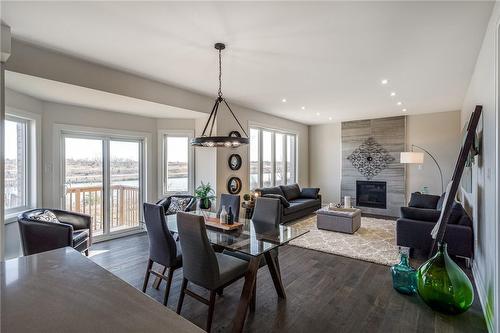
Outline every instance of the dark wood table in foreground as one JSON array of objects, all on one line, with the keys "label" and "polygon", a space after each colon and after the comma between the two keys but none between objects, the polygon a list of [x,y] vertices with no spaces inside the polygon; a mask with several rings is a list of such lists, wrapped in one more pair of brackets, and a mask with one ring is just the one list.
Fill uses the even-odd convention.
[{"label": "dark wood table in foreground", "polygon": [[0,269],[1,285],[1,333],[20,332],[177,332],[182,333],[203,332],[200,328],[136,289],[71,248],[62,248],[56,250],[10,260],[1,263]]}]

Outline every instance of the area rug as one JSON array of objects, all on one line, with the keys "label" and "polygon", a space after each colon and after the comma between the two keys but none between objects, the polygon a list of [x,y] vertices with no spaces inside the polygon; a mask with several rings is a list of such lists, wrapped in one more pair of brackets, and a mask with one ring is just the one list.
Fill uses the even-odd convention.
[{"label": "area rug", "polygon": [[393,265],[399,261],[399,253],[395,238],[395,233],[396,221],[367,217],[361,217],[361,226],[355,234],[348,234],[323,230],[318,230],[316,226],[316,216],[312,216],[298,221],[292,225],[304,230],[309,230],[309,232],[291,241],[289,244],[295,246],[319,251],[375,263],[389,266]]}]

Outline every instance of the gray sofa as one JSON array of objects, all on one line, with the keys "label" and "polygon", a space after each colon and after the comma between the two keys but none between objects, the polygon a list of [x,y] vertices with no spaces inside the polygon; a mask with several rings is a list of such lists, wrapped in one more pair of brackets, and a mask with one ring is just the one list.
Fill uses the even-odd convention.
[{"label": "gray sofa", "polygon": [[321,208],[321,196],[319,193],[320,188],[306,188],[300,189],[299,184],[293,184],[291,185],[284,185],[273,187],[257,189],[255,191],[259,196],[279,200],[281,204],[280,221],[281,224],[295,220],[304,217],[313,213],[317,210]]}]

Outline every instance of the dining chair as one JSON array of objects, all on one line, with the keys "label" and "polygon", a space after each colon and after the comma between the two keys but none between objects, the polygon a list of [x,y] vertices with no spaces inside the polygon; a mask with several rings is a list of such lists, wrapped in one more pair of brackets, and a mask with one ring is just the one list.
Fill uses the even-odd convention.
[{"label": "dining chair", "polygon": [[225,206],[226,210],[227,212],[230,206],[236,222],[239,218],[240,206],[240,196],[238,195],[234,195],[222,193],[220,199],[220,201],[216,216],[219,218],[222,210],[222,206]]},{"label": "dining chair", "polygon": [[[257,233],[264,233],[266,229],[272,232],[276,230],[280,224],[280,214],[281,216],[280,208],[281,202],[276,199],[260,197],[256,199],[253,216],[252,217],[252,222]],[[240,252],[224,250],[223,253],[250,262],[251,256]],[[271,260],[273,260],[277,270],[280,274],[280,269],[278,257],[278,247],[269,251]],[[255,309],[256,294],[254,296],[250,305],[251,310]],[[259,262],[259,268],[260,268],[269,264],[266,259]],[[218,290],[219,294],[223,294],[223,290]],[[254,288],[254,293],[256,293],[256,282]]]},{"label": "dining chair", "polygon": [[[218,289],[223,288],[244,277],[248,269],[248,262],[235,257],[220,253],[216,253],[213,249],[207,236],[205,224],[203,216],[180,212],[177,215],[177,226],[181,244],[183,251],[183,280],[177,309],[177,313],[180,314],[185,294],[209,306],[206,328],[207,332],[210,332],[214,310],[216,293]],[[188,289],[188,281],[211,291],[208,300]]]},{"label": "dining chair", "polygon": [[[180,245],[174,239],[168,228],[165,218],[165,214],[163,206],[148,203],[144,203],[144,216],[147,229],[147,233],[149,238],[149,257],[144,281],[142,291],[145,292],[147,287],[150,274],[154,275],[158,278],[158,282],[154,285],[157,290],[162,279],[167,282],[163,305],[167,305],[170,290],[174,271],[182,266],[182,254]],[[163,272],[159,273],[152,269],[153,263],[156,263],[164,267]]]}]

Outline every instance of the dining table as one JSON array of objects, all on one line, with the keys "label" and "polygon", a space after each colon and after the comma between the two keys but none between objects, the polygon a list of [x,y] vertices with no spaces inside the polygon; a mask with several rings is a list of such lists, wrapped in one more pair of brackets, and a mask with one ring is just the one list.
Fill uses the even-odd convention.
[{"label": "dining table", "polygon": [[[254,288],[256,283],[256,279],[261,260],[265,260],[274,284],[278,297],[282,299],[286,299],[286,294],[281,277],[281,273],[278,262],[274,260],[271,251],[308,232],[309,231],[301,228],[294,227],[293,224],[285,225],[281,224],[277,225],[255,221],[251,219],[239,218],[237,222],[241,224],[239,228],[232,230],[225,230],[211,226],[207,224],[206,232],[209,240],[214,247],[228,251],[234,251],[242,253],[248,256],[249,260],[249,264],[239,302],[232,324],[232,332],[242,332],[247,312],[251,302]],[[167,224],[170,231],[176,233],[178,232],[177,221],[177,214],[167,215]],[[197,210],[188,213],[204,216],[206,221],[210,220],[212,222],[216,217],[216,213]]]}]

